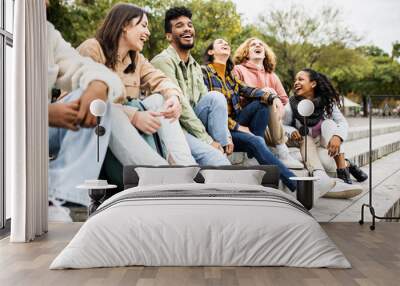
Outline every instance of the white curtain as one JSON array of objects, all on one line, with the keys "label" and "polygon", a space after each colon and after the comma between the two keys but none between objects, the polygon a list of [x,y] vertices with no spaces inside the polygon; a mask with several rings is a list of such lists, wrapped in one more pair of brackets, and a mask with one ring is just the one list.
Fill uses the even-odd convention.
[{"label": "white curtain", "polygon": [[13,54],[14,60],[13,85],[13,93],[6,101],[6,148],[7,152],[6,157],[7,166],[6,177],[7,186],[11,191],[11,233],[10,242],[28,242],[43,234],[48,228],[48,200],[47,196],[48,190],[48,177],[47,173],[48,163],[48,115],[47,106],[48,102],[47,91],[47,41],[46,14],[44,0],[19,0],[15,2],[14,43]]}]

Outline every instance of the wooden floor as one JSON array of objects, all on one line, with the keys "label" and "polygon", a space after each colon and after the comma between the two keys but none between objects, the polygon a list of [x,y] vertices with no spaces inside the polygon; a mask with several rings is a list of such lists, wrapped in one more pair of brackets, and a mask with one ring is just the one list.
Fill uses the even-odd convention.
[{"label": "wooden floor", "polygon": [[311,269],[280,267],[137,267],[109,268],[82,270],[48,270],[49,264],[73,236],[82,224],[74,223],[72,224],[51,224],[49,233],[41,239],[29,244],[10,244],[7,239],[0,241],[0,286],[35,285],[66,285],[70,286],[103,285],[138,285],[142,286],[163,285],[169,286],[190,285],[225,285],[229,286],[240,285],[258,286],[265,285],[363,285],[380,285],[385,286],[400,285],[400,223],[378,223],[376,231],[370,231],[368,225],[361,226],[356,223],[341,223],[321,224],[327,233],[342,251],[352,264],[353,268],[348,270],[328,269]]}]

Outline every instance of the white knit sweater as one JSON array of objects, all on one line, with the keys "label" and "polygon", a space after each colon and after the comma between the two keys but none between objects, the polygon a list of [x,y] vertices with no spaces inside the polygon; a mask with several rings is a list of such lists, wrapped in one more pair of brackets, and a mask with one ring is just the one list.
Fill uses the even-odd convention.
[{"label": "white knit sweater", "polygon": [[108,87],[108,97],[111,101],[124,93],[124,87],[119,77],[105,66],[94,62],[94,61],[89,58],[81,56],[71,45],[64,40],[60,34],[51,23],[47,22],[48,52],[48,92],[49,100],[51,97],[51,89],[55,87],[68,92],[72,91],[79,88],[85,90],[91,81],[98,80],[103,81]]}]

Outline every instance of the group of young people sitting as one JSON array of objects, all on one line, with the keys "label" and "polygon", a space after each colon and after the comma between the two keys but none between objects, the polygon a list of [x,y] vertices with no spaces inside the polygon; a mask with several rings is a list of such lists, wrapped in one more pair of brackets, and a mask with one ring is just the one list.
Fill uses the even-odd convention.
[{"label": "group of young people sitting", "polygon": [[[49,104],[49,137],[50,151],[58,156],[49,165],[49,190],[52,195],[74,200],[68,193],[87,178],[98,177],[108,147],[122,165],[231,165],[227,157],[234,152],[245,152],[262,164],[279,166],[282,183],[291,191],[296,191],[296,184],[288,178],[297,176],[289,169],[303,169],[302,158],[293,158],[287,146],[298,146],[304,158],[305,142],[298,130],[302,128],[303,119],[297,110],[298,103],[305,98],[312,100],[315,106],[315,112],[308,118],[308,158],[306,167],[312,175],[318,178],[315,189],[318,197],[350,198],[362,192],[361,186],[352,182],[350,173],[359,181],[366,180],[366,175],[358,167],[345,159],[343,143],[346,139],[348,128],[346,120],[340,111],[339,96],[326,76],[311,69],[304,69],[297,73],[294,85],[294,95],[289,98],[275,72],[276,60],[273,51],[263,42],[256,38],[247,39],[237,50],[232,61],[230,44],[224,39],[214,39],[204,52],[204,66],[200,65],[191,55],[190,51],[194,47],[196,34],[191,11],[184,7],[173,7],[165,13],[165,33],[169,46],[149,62],[141,53],[150,35],[147,13],[141,8],[131,4],[121,3],[115,5],[109,12],[94,38],[84,41],[76,50],[66,43],[52,25],[48,23],[49,51],[49,89],[56,87],[69,93],[56,102]],[[108,111],[101,121],[107,132],[101,139],[101,152],[99,164],[91,157],[96,147],[93,131],[96,121],[89,111],[90,102],[97,98],[107,101]],[[153,149],[142,136],[158,133],[166,152],[163,156]],[[331,178],[325,170],[333,158],[336,165],[337,178]],[[324,152],[317,151],[319,146],[325,147]]]}]

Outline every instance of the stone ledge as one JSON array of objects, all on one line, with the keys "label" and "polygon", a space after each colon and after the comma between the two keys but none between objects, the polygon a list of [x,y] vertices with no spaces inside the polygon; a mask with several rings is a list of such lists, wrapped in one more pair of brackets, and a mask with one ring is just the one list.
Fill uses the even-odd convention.
[{"label": "stone ledge", "polygon": [[[400,131],[400,123],[389,123],[387,124],[383,124],[373,125],[372,130],[372,135],[375,136],[391,133]],[[347,141],[353,141],[355,140],[369,137],[369,126],[363,126],[359,127],[350,127],[348,136]]]},{"label": "stone ledge", "polygon": [[[372,153],[372,157],[373,161],[377,160],[387,155],[400,150],[400,131],[390,133],[386,133],[379,135],[374,136],[372,140],[373,146]],[[368,136],[360,139],[345,142],[344,145],[346,149],[346,157],[356,162],[359,166],[363,166],[369,163],[369,140]],[[251,165],[258,164],[255,159],[249,159],[244,152],[236,152],[229,156],[228,158],[233,165],[242,165],[247,166]],[[292,155],[296,158],[301,158],[299,154],[298,148],[289,148]],[[390,130],[384,128],[381,130]],[[395,127],[397,128],[397,124]],[[400,124],[398,127],[400,128]]]},{"label": "stone ledge", "polygon": [[[387,155],[400,150],[400,132],[391,133],[377,136],[372,138],[372,161],[375,161]],[[347,142],[344,145],[346,149],[346,153],[347,157],[356,162],[359,166],[366,166],[369,162],[369,138],[364,138],[353,141]]]},{"label": "stone ledge", "polygon": [[[390,212],[398,210],[396,206],[400,204],[400,167],[397,165],[400,160],[400,150],[380,159],[373,163],[373,185],[373,205],[378,216],[388,216]],[[318,200],[311,212],[318,221],[323,222],[327,222],[331,221],[336,222],[357,222],[361,216],[361,205],[369,202],[369,180],[361,183],[364,190],[362,194],[354,198],[345,200],[321,198]],[[365,221],[371,221],[372,218],[368,209],[365,209]],[[362,168],[366,173],[369,173],[369,165]],[[395,216],[399,214],[391,213]]]}]

